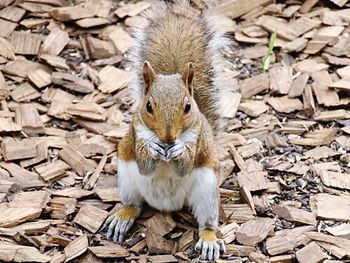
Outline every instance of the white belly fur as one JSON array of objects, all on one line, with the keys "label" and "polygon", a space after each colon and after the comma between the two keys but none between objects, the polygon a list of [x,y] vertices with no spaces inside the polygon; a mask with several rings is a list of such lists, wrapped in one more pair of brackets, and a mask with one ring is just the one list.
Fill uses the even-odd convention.
[{"label": "white belly fur", "polygon": [[133,161],[127,162],[120,160],[118,162],[118,171],[119,189],[122,200],[133,203],[133,201],[141,201],[139,200],[134,200],[141,198],[153,207],[163,211],[173,211],[181,209],[186,201],[193,183],[193,179],[192,176],[179,177],[168,163],[162,162],[152,175],[148,176],[141,175],[138,169],[136,162]]}]

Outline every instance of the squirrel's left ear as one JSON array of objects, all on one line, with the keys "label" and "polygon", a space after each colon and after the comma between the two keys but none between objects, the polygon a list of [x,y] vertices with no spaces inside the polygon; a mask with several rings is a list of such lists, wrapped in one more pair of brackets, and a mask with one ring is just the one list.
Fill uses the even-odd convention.
[{"label": "squirrel's left ear", "polygon": [[143,74],[145,90],[144,89],[145,94],[147,94],[155,78],[155,74],[153,69],[149,62],[147,61],[145,61],[143,68]]},{"label": "squirrel's left ear", "polygon": [[194,70],[193,66],[191,62],[189,62],[186,66],[184,71],[182,75],[182,80],[184,81],[185,85],[189,92],[192,97],[193,93],[193,86]]}]

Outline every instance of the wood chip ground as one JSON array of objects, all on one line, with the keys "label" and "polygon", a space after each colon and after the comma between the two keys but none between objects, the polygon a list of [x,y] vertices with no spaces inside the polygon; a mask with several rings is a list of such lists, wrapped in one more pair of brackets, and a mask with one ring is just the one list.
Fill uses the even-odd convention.
[{"label": "wood chip ground", "polygon": [[[0,262],[189,262],[199,256],[193,248],[198,237],[196,222],[188,208],[172,213],[161,213],[147,207],[121,246],[107,239],[101,228],[106,218],[121,206],[116,176],[117,143],[127,131],[131,119],[133,100],[127,88],[131,78],[127,52],[133,44],[131,26],[146,28],[150,23],[139,14],[151,6],[148,1],[76,0],[0,0]],[[218,234],[226,243],[226,252],[222,257],[223,262],[286,262],[314,263],[348,262],[350,257],[350,58],[350,2],[345,0],[289,0],[283,1],[261,0],[212,0],[208,6],[227,15],[230,20],[222,20],[222,26],[234,43],[232,49],[224,52],[230,63],[225,70],[232,82],[232,91],[239,90],[241,95],[227,94],[224,127],[217,136],[221,165],[218,178],[220,197],[220,222]],[[268,70],[264,72],[260,66],[268,50],[269,39],[275,30],[277,35]],[[202,0],[193,0],[193,4],[202,7]]]}]

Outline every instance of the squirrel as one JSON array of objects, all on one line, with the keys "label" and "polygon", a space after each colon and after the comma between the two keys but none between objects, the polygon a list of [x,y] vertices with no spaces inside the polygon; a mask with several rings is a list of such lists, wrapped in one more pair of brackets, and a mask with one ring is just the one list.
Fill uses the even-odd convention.
[{"label": "squirrel", "polygon": [[230,49],[231,41],[221,29],[220,18],[209,9],[199,10],[191,5],[192,1],[176,0],[172,2],[157,2],[142,15],[150,22],[146,29],[134,29],[135,43],[129,58],[132,65],[132,80],[129,86],[134,93],[136,109],[128,131],[118,144],[118,161],[117,165],[118,185],[123,207],[108,218],[105,224],[107,231],[107,238],[111,238],[118,243],[122,242],[126,233],[141,214],[143,202],[159,210],[168,212],[179,210],[185,205],[190,207],[198,223],[199,231],[199,240],[194,247],[200,251],[200,257],[205,260],[216,260],[225,249],[224,242],[216,237],[219,218],[219,195],[217,181],[219,162],[214,133],[220,125],[225,106],[222,100],[230,86],[224,71],[226,60],[223,51]]}]

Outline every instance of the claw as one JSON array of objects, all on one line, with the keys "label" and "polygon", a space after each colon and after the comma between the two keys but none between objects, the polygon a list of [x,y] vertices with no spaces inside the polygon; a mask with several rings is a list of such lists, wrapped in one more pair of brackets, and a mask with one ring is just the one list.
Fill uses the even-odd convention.
[{"label": "claw", "polygon": [[201,233],[199,234],[200,238],[198,242],[196,243],[195,248],[197,250],[201,250],[200,258],[203,260],[207,260],[212,261],[218,259],[220,256],[220,251],[225,252],[225,246],[223,240],[220,240],[216,238],[215,231],[212,229],[205,229],[199,232]]},{"label": "claw", "polygon": [[124,239],[124,237],[128,230],[129,230],[140,213],[140,208],[132,207],[124,207],[113,215],[107,219],[106,223],[104,224],[103,228],[107,228],[107,238],[109,239],[113,239],[114,242],[118,243],[122,243]]},{"label": "claw", "polygon": [[166,152],[162,145],[157,142],[153,142],[149,144],[149,151],[152,156],[156,158],[162,159],[165,158],[166,154]]},{"label": "claw", "polygon": [[185,149],[185,145],[181,142],[176,144],[167,150],[166,159],[170,160],[171,159],[176,158],[180,156],[184,153]]}]

